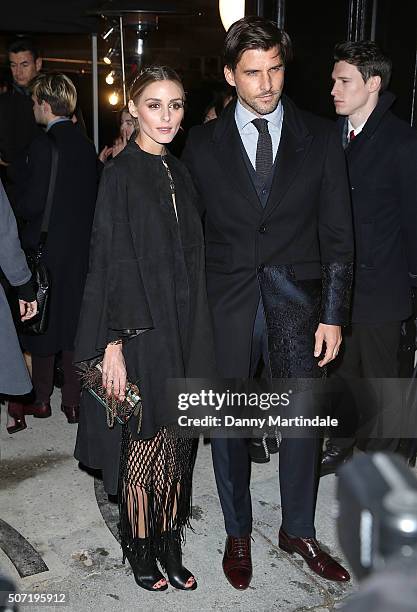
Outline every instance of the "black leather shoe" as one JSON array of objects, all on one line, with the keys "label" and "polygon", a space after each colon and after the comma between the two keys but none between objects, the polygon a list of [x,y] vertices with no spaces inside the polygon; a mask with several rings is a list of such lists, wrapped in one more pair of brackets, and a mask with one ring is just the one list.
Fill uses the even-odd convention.
[{"label": "black leather shoe", "polygon": [[69,424],[74,424],[79,422],[79,406],[66,406],[62,404],[61,406],[61,410],[65,415]]},{"label": "black leather shoe", "polygon": [[322,456],[321,465],[320,476],[323,476],[334,473],[338,470],[337,469],[352,457],[353,451],[353,447],[341,448],[332,443],[328,442]]},{"label": "black leather shoe", "polygon": [[157,566],[155,554],[148,539],[144,539],[134,538],[132,542],[128,544],[122,541],[121,545],[123,553],[122,563],[124,564],[127,557],[133,572],[134,578],[137,584],[144,589],[150,591],[165,591],[168,587],[166,579]]},{"label": "black leather shoe", "polygon": [[174,588],[186,591],[194,591],[197,587],[197,581],[193,575],[182,563],[182,554],[180,538],[178,532],[174,530],[174,531],[165,533],[163,537],[166,539],[165,551],[159,553],[159,561],[167,573],[168,581]]},{"label": "black leather shoe", "polygon": [[275,435],[269,436],[265,431],[261,438],[251,438],[248,446],[248,450],[251,461],[257,463],[266,463],[270,461],[270,455],[279,452],[279,448],[282,438],[281,432],[277,429],[274,434]]}]

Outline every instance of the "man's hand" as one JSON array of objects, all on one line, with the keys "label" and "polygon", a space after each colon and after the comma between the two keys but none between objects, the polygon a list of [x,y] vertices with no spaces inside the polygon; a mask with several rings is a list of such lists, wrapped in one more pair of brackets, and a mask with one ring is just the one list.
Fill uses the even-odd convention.
[{"label": "man's hand", "polygon": [[32,318],[37,314],[38,308],[37,301],[30,302],[24,301],[26,300],[19,299],[19,305],[21,320],[22,322],[28,320]]},{"label": "man's hand", "polygon": [[315,334],[315,343],[314,356],[319,357],[323,349],[323,342],[325,343],[326,351],[323,359],[317,363],[322,368],[331,361],[334,360],[338,353],[342,340],[341,326],[335,325],[330,325],[319,323],[318,327]]},{"label": "man's hand", "polygon": [[121,402],[123,402],[125,398],[127,376],[126,367],[121,344],[108,344],[105,350],[102,369],[102,384],[105,389],[108,397],[112,395]]}]

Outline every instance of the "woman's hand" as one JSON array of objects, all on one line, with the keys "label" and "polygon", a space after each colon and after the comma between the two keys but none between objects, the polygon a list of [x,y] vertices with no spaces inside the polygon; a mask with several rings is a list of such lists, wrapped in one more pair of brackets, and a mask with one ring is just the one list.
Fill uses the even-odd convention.
[{"label": "woman's hand", "polygon": [[121,136],[119,137],[114,141],[112,149],[113,149],[113,157],[115,157],[125,148],[127,143],[127,139],[125,131],[123,131],[125,130],[121,131]]},{"label": "woman's hand", "polygon": [[121,402],[123,402],[125,398],[127,375],[125,362],[122,350],[122,343],[117,344],[108,344],[105,350],[103,362],[102,383],[104,389],[105,387],[108,398],[112,395]]},{"label": "woman's hand", "polygon": [[37,301],[28,302],[19,298],[19,305],[21,320],[22,322],[30,319],[36,315],[38,311]]},{"label": "woman's hand", "polygon": [[113,152],[113,147],[111,147],[105,146],[100,153],[98,157],[99,160],[104,164]]}]

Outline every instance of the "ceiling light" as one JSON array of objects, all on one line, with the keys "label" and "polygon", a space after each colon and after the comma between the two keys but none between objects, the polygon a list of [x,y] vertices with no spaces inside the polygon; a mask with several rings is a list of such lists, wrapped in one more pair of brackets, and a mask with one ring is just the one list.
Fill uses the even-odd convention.
[{"label": "ceiling light", "polygon": [[108,73],[105,79],[105,80],[108,85],[113,85],[114,83],[115,77],[115,73],[116,72],[112,71]]},{"label": "ceiling light", "polygon": [[142,55],[143,53],[144,44],[144,40],[142,38],[138,38],[137,41],[137,47],[136,51],[137,55]]},{"label": "ceiling light", "polygon": [[112,34],[114,30],[114,26],[112,26],[103,34],[102,35],[102,39],[105,40]]},{"label": "ceiling light", "polygon": [[232,24],[245,16],[245,0],[219,0],[219,10],[222,23],[226,31],[227,31]]},{"label": "ceiling light", "polygon": [[115,106],[119,103],[119,96],[118,92],[114,91],[109,95],[108,100],[110,104],[110,105]]},{"label": "ceiling light", "polygon": [[103,58],[104,63],[110,65],[112,61],[112,58],[115,54],[115,50],[114,48],[110,48],[107,52],[105,56]]}]

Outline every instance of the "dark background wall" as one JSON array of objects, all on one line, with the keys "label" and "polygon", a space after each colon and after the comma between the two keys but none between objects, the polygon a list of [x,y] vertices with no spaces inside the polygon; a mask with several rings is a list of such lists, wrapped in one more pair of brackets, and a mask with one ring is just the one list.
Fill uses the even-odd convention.
[{"label": "dark background wall", "polygon": [[[335,43],[347,39],[349,34],[349,0],[324,0],[318,1],[286,0],[285,28],[292,36],[295,52],[295,61],[288,71],[287,82],[287,90],[301,106],[319,114],[334,116],[333,106],[329,94],[331,88],[332,52]],[[413,96],[413,83],[416,57],[417,35],[417,0],[377,0],[376,5],[375,39],[393,59],[393,75],[390,88],[398,97],[394,111],[405,120],[410,121]],[[373,2],[369,0],[365,26],[365,31],[369,36],[371,29],[371,17]]]},{"label": "dark background wall", "polygon": [[[277,6],[285,7],[285,27],[293,40],[295,57],[286,74],[286,89],[299,106],[329,117],[335,117],[330,95],[333,45],[338,41],[347,39],[349,34],[349,17],[351,4],[367,4],[367,22],[365,31],[369,34],[372,8],[376,2],[375,38],[393,58],[394,66],[391,90],[398,96],[395,110],[399,116],[410,122],[413,94],[413,84],[417,39],[417,0],[277,0],[247,0],[247,13],[254,13],[262,4],[265,16],[273,18],[277,16]],[[175,67],[183,77],[188,95],[187,125],[201,121],[211,82],[223,80],[221,54],[224,32],[220,19],[217,0],[181,0],[174,3],[183,14],[179,15],[160,17],[158,30],[149,33],[145,42],[144,64],[162,63]],[[34,31],[34,35],[43,53],[45,70],[59,70],[67,73],[77,85],[81,104],[90,136],[92,132],[91,95],[91,42],[89,33],[69,34],[55,34]],[[112,89],[104,81],[109,69],[102,61],[108,43],[99,38],[99,100],[100,146],[111,142],[116,130],[116,109],[109,105],[108,96]],[[1,33],[2,24],[6,22],[13,29],[13,14],[8,20],[0,20],[0,66],[7,72],[6,46],[14,33],[10,31]],[[32,7],[41,24],[48,20],[55,4],[49,0],[27,3],[27,7]],[[129,77],[133,76],[134,65],[133,52],[136,37],[133,30],[126,30],[127,56],[126,68]],[[15,7],[2,8],[2,12],[15,11],[16,32],[23,33],[18,15],[22,8],[21,3]],[[37,21],[27,19],[25,27],[33,29]],[[81,1],[77,0],[79,18]],[[100,22],[101,32],[107,26]]]}]

